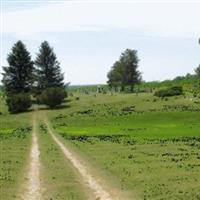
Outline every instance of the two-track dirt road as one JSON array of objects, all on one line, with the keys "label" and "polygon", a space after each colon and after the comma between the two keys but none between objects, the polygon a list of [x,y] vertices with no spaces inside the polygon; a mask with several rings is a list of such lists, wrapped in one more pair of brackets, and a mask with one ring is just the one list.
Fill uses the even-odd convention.
[{"label": "two-track dirt road", "polygon": [[[98,181],[101,179],[97,174],[91,173],[95,170],[91,170],[88,166],[84,164],[83,159],[79,159],[79,156],[75,153],[69,148],[62,141],[59,137],[55,135],[48,120],[45,118],[44,122],[47,128],[48,134],[50,134],[53,140],[63,153],[66,158],[70,161],[72,165],[78,172],[81,176],[84,184],[88,189],[91,193],[89,199],[91,199],[98,200],[122,200],[126,199],[115,192],[115,195],[109,191],[113,191],[113,188],[108,187],[104,185],[104,187],[102,186],[102,182]],[[26,200],[40,200],[44,199],[42,196],[42,191],[43,191],[41,182],[40,177],[40,154],[37,134],[38,136],[37,128],[38,124],[36,116],[37,116],[35,112],[33,119],[32,145],[29,159],[29,163],[24,192],[21,199]]]}]

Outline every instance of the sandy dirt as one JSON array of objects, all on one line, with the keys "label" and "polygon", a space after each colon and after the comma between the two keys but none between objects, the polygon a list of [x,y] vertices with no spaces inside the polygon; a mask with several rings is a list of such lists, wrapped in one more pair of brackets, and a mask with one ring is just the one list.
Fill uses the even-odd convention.
[{"label": "sandy dirt", "polygon": [[99,200],[121,200],[123,199],[115,195],[114,197],[107,191],[108,189],[108,187],[106,191],[93,175],[92,173],[91,175],[91,170],[82,163],[71,150],[58,139],[54,134],[52,130],[49,125],[48,121],[46,121],[46,123],[48,131],[52,137],[53,139],[61,149],[66,157],[68,159],[81,175],[84,181],[87,185],[93,192],[94,199]]},{"label": "sandy dirt", "polygon": [[39,154],[40,154],[38,144],[36,130],[36,123],[34,119],[33,124],[33,131],[32,144],[29,161],[28,172],[26,179],[24,193],[21,199],[26,200],[40,200],[41,198],[40,173],[40,169]]}]

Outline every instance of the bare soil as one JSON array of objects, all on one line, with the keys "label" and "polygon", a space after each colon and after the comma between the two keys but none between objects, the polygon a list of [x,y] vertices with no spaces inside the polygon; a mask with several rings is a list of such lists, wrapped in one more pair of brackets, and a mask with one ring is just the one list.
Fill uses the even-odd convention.
[{"label": "bare soil", "polygon": [[37,137],[36,130],[36,122],[34,118],[33,123],[33,129],[32,144],[29,161],[28,174],[27,173],[24,189],[25,187],[23,196],[22,194],[22,199],[25,200],[39,200],[43,198],[41,198],[41,194],[40,175],[40,163],[39,158],[40,152],[39,150]]}]

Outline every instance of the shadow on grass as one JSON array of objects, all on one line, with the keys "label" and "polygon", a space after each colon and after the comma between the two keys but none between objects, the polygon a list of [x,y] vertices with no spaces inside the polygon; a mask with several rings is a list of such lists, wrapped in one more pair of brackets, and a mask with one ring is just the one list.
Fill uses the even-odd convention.
[{"label": "shadow on grass", "polygon": [[33,105],[31,108],[25,111],[17,112],[10,113],[10,114],[15,115],[26,113],[30,113],[35,111],[35,110],[34,106],[37,106],[37,110],[59,110],[67,108],[69,108],[72,106],[68,105],[63,105],[57,106],[54,108],[50,108],[44,105],[37,105]]},{"label": "shadow on grass", "polygon": [[72,101],[72,99],[65,99],[64,98],[63,103],[68,103]]},{"label": "shadow on grass", "polygon": [[25,111],[13,112],[8,112],[12,115],[16,115],[24,113],[29,113],[35,111],[33,110],[35,109],[31,108]]},{"label": "shadow on grass", "polygon": [[61,105],[59,106],[54,107],[56,108],[42,107],[38,107],[38,110],[60,110],[65,108],[69,108],[72,106],[68,105]]}]

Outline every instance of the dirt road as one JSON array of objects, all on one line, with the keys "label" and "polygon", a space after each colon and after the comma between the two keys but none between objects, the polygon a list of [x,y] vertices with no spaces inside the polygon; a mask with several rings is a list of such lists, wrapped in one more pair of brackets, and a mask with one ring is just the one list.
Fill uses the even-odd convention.
[{"label": "dirt road", "polygon": [[36,121],[34,117],[33,122],[32,144],[29,161],[28,173],[26,177],[26,180],[24,188],[24,194],[22,195],[22,199],[25,200],[42,200],[41,195],[40,176],[40,167],[39,154],[40,154],[39,150],[37,137],[36,130]]},{"label": "dirt road", "polygon": [[[101,200],[123,200],[128,199],[119,194],[112,188],[105,186],[100,178],[97,174],[94,174],[94,170],[91,170],[88,164],[85,164],[84,160],[75,153],[65,144],[62,141],[59,137],[54,134],[52,129],[48,121],[49,120],[45,120],[45,125],[46,123],[48,133],[50,134],[54,142],[58,145],[65,156],[71,163],[74,168],[78,171],[82,178],[83,182],[87,188],[92,192],[88,195],[88,199]],[[30,153],[28,168],[22,196],[21,199],[26,200],[42,200],[42,192],[43,190],[41,185],[40,174],[40,162],[39,157],[40,153],[38,144],[37,131],[37,121],[34,116],[33,122],[32,145]],[[115,191],[115,193],[112,192]]]},{"label": "dirt road", "polygon": [[93,192],[94,199],[103,200],[116,200],[123,199],[116,196],[114,197],[104,188],[102,186],[97,180],[91,172],[91,170],[83,164],[69,148],[61,142],[58,138],[53,132],[47,120],[46,123],[46,124],[48,131],[56,143],[61,149],[68,160],[70,160],[73,165],[81,175],[84,181],[87,185]]}]

